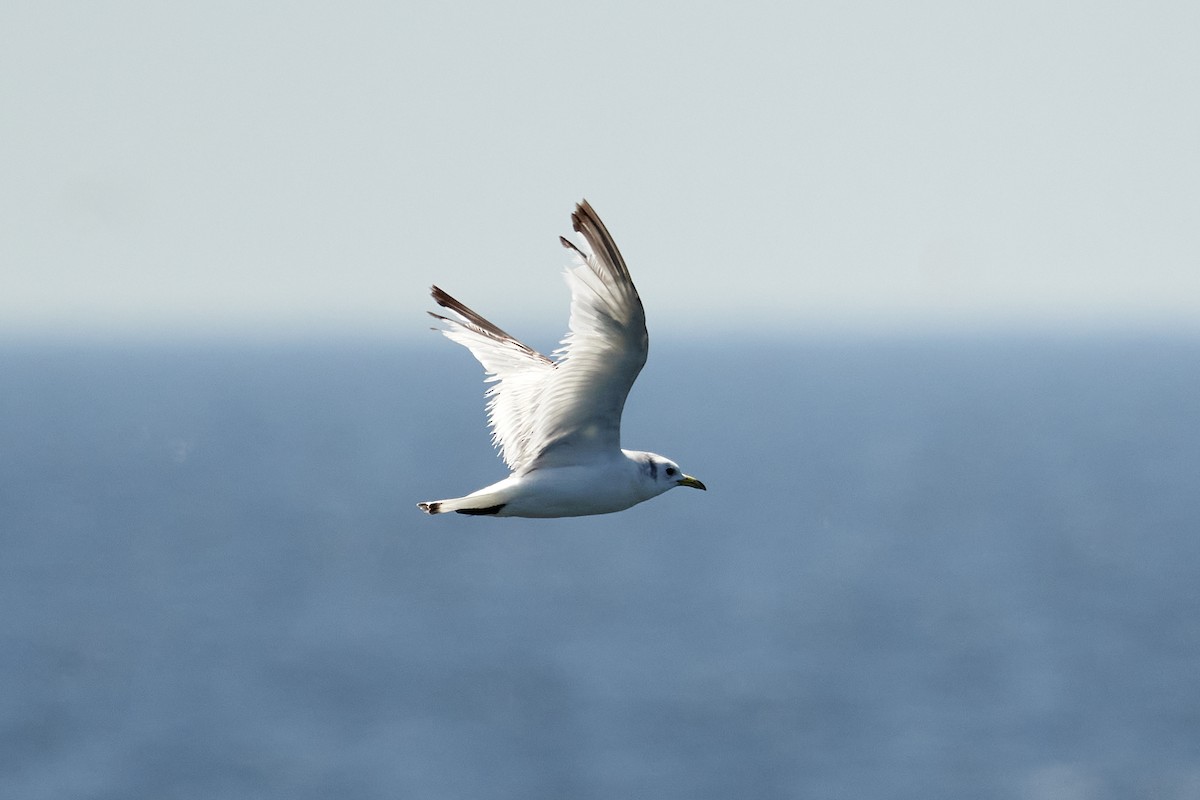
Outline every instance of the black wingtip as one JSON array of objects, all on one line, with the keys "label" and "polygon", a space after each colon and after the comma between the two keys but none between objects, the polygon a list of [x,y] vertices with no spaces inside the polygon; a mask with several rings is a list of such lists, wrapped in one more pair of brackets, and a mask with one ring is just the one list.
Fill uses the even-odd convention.
[{"label": "black wingtip", "polygon": [[586,255],[579,247],[569,240],[561,236],[559,238],[563,247],[570,250],[581,258],[586,259]]},{"label": "black wingtip", "polygon": [[583,232],[583,218],[587,218],[599,222],[598,216],[594,209],[585,197],[577,203],[572,216],[573,229],[577,232]]},{"label": "black wingtip", "polygon": [[[431,296],[438,305],[454,312],[463,318],[469,326],[473,327],[482,334],[498,340],[510,342],[534,355],[539,355],[511,335],[491,322],[437,286],[433,286],[431,290]],[[435,314],[439,319],[446,319]],[[459,321],[453,320],[459,324],[464,324]]]},{"label": "black wingtip", "polygon": [[435,284],[431,288],[431,296],[439,306],[453,309],[455,305],[460,305],[462,304]]},{"label": "black wingtip", "polygon": [[610,263],[612,268],[623,281],[632,285],[632,281],[627,267],[611,234],[592,206],[586,199],[581,199],[571,216],[574,230],[583,235],[592,251]]},{"label": "black wingtip", "polygon": [[441,513],[441,501],[435,501],[433,502],[422,502],[417,504],[420,509],[426,513],[432,515]]}]

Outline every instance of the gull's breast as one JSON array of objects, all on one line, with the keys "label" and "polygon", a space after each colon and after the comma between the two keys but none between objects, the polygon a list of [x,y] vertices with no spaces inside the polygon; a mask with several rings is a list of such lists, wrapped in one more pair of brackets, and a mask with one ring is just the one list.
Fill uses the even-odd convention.
[{"label": "gull's breast", "polygon": [[631,469],[628,459],[621,458],[592,464],[540,468],[524,474],[514,481],[507,504],[498,516],[547,517],[579,516],[611,513],[626,509],[649,498],[639,483],[636,471]]}]

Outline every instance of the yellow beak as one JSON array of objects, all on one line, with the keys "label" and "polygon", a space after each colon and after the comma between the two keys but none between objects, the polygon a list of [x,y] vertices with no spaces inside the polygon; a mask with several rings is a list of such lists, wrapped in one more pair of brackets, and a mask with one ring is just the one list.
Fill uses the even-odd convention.
[{"label": "yellow beak", "polygon": [[677,486],[686,486],[706,491],[706,486],[699,480],[694,477],[684,474],[678,482]]}]

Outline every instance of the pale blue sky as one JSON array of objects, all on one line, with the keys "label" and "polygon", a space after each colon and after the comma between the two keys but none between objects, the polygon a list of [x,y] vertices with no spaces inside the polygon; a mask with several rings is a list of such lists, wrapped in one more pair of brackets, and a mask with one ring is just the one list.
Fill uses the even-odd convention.
[{"label": "pale blue sky", "polygon": [[1196,3],[1006,3],[740,3],[709,10],[691,3],[63,3],[4,3],[0,10],[0,329],[67,333],[338,330],[401,335],[422,333],[427,285],[436,282],[516,332],[533,329],[551,341],[566,321],[565,257],[557,243],[576,199],[589,197],[617,237],[647,303],[652,331],[715,324],[733,330],[894,325],[1196,326],[1200,307],[1200,9]]}]

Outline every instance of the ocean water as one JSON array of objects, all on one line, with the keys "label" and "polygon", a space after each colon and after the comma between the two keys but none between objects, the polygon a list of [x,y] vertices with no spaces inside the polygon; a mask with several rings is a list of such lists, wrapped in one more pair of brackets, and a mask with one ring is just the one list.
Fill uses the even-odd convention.
[{"label": "ocean water", "polygon": [[73,798],[847,798],[1029,798],[1033,800],[1200,797],[1200,341],[1165,337],[876,338],[656,344],[626,413],[625,445],[665,453],[708,484],[708,493],[680,489],[622,514],[565,521],[422,516],[414,502],[465,493],[505,474],[484,433],[479,369],[465,352],[433,337],[421,343],[0,345],[0,797],[33,800]]}]

